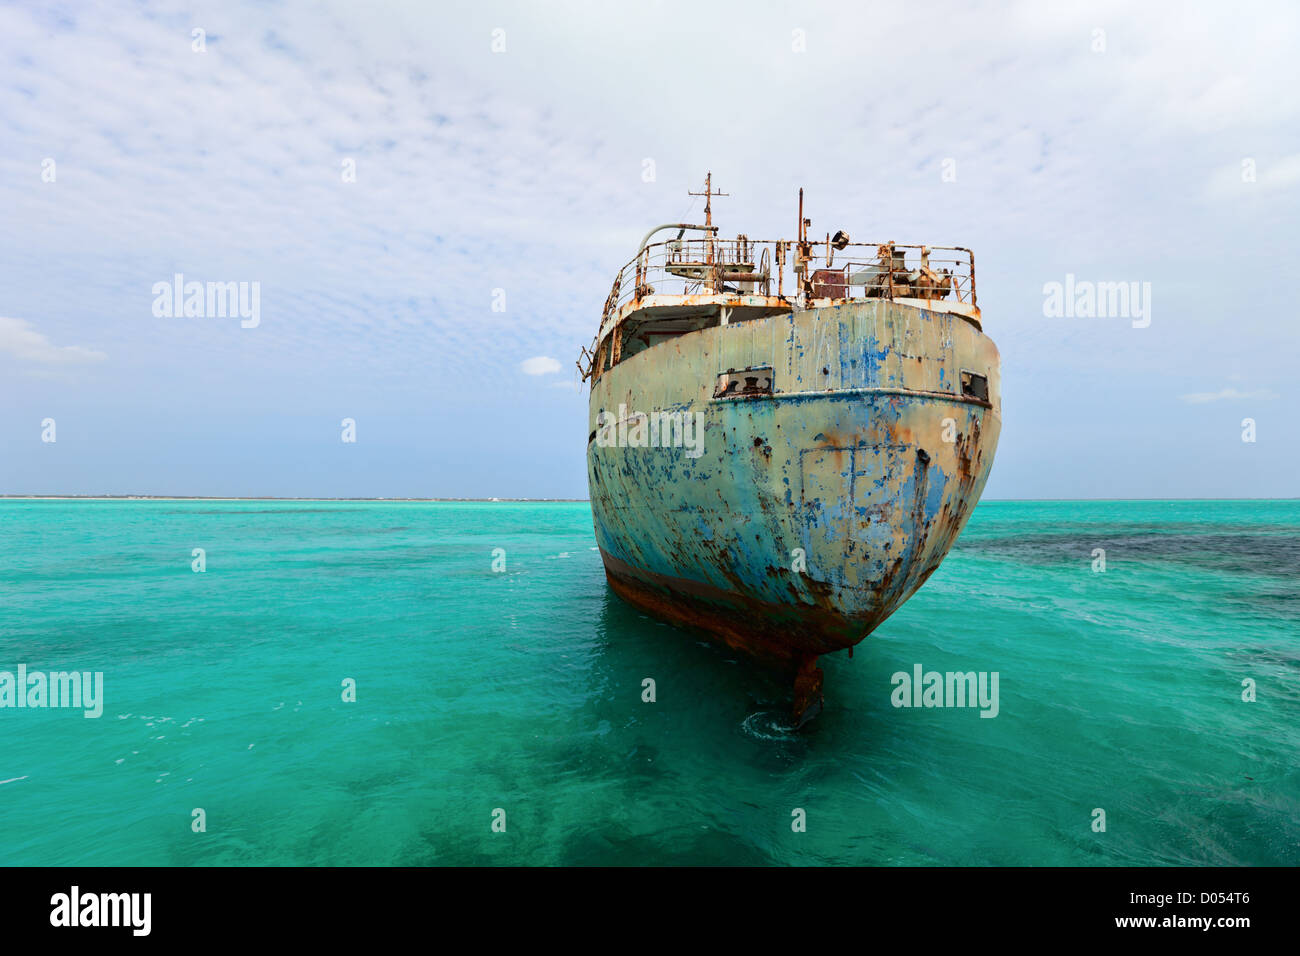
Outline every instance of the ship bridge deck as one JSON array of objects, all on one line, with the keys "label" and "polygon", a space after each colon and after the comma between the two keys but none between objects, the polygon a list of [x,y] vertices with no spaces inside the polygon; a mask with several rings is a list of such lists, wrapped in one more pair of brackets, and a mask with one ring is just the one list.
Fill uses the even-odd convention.
[{"label": "ship bridge deck", "polygon": [[[584,378],[596,376],[624,359],[668,339],[707,327],[736,323],[800,309],[833,306],[866,299],[882,299],[959,315],[979,329],[980,315],[976,301],[973,253],[969,249],[889,242],[877,244],[851,243],[841,232],[823,242],[751,240],[742,235],[731,241],[711,236],[646,244],[617,275],[605,304],[596,340],[578,364]],[[792,266],[788,288],[786,277],[788,258]]]}]

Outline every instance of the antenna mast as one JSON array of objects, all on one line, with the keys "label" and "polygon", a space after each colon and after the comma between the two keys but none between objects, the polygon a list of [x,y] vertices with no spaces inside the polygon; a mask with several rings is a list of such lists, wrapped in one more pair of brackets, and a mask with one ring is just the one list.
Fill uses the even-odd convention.
[{"label": "antenna mast", "polygon": [[706,175],[706,188],[704,192],[694,192],[688,191],[688,195],[693,196],[706,196],[706,202],[705,208],[706,218],[706,226],[712,226],[711,211],[711,198],[714,196],[724,197],[730,195],[719,191],[713,191],[711,188],[711,170]]},{"label": "antenna mast", "polygon": [[[706,197],[705,211],[706,215],[706,229],[710,230],[706,235],[706,261],[711,267],[715,260],[714,250],[716,233],[712,231],[711,200],[714,196],[725,196],[730,195],[719,191],[713,191],[711,187],[711,170],[706,175],[706,189],[702,193],[688,191],[688,195],[695,196],[702,195]],[[714,270],[710,268],[709,286],[715,293],[717,284],[713,276]]]}]

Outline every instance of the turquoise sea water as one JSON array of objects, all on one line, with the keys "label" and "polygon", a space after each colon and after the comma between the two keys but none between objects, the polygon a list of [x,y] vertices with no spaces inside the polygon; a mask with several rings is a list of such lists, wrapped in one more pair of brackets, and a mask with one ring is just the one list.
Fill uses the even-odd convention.
[{"label": "turquoise sea water", "polygon": [[[985,502],[933,579],[854,653],[824,659],[828,708],[803,734],[781,729],[789,692],[780,680],[729,652],[637,613],[607,592],[586,504],[173,501],[0,501],[0,669],[103,671],[106,707],[97,721],[70,710],[0,709],[0,864],[907,864],[1300,864],[1300,502]],[[1000,711],[893,708],[891,674],[924,669],[999,672]],[[192,571],[192,548],[206,549],[206,572]],[[207,832],[191,832],[193,809],[205,810]],[[657,702],[641,701],[645,677],[656,680]],[[1093,548],[1106,549],[1105,573],[1093,572]],[[493,573],[493,548],[505,549],[506,571]],[[344,678],[356,680],[356,702],[342,701]],[[806,832],[791,831],[794,809],[806,811]],[[1256,702],[1242,701],[1243,679],[1256,682]],[[1106,811],[1106,832],[1093,832],[1094,808]],[[505,833],[492,832],[494,809],[505,810]]]}]

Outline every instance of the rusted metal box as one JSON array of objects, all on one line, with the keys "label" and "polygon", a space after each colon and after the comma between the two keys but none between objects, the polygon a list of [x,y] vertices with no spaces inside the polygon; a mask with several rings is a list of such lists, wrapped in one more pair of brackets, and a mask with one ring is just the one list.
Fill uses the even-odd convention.
[{"label": "rusted metal box", "polygon": [[848,298],[846,273],[842,270],[818,269],[813,272],[812,279],[813,298]]}]

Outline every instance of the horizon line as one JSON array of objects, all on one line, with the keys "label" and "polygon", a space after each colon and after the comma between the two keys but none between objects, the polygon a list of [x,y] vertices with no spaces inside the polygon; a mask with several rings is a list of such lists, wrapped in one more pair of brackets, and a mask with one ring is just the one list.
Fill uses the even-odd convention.
[{"label": "horizon line", "polygon": [[[0,500],[95,500],[230,501],[313,501],[358,502],[384,501],[389,502],[431,502],[590,503],[590,498],[544,497],[512,497],[500,496],[478,497],[442,496],[424,497],[400,496],[267,496],[132,494],[0,494]],[[1070,498],[1048,497],[1018,498],[988,498],[980,500],[990,503],[1046,502],[1213,501],[1300,501],[1300,496],[1278,497],[1181,497],[1090,497]]]}]

